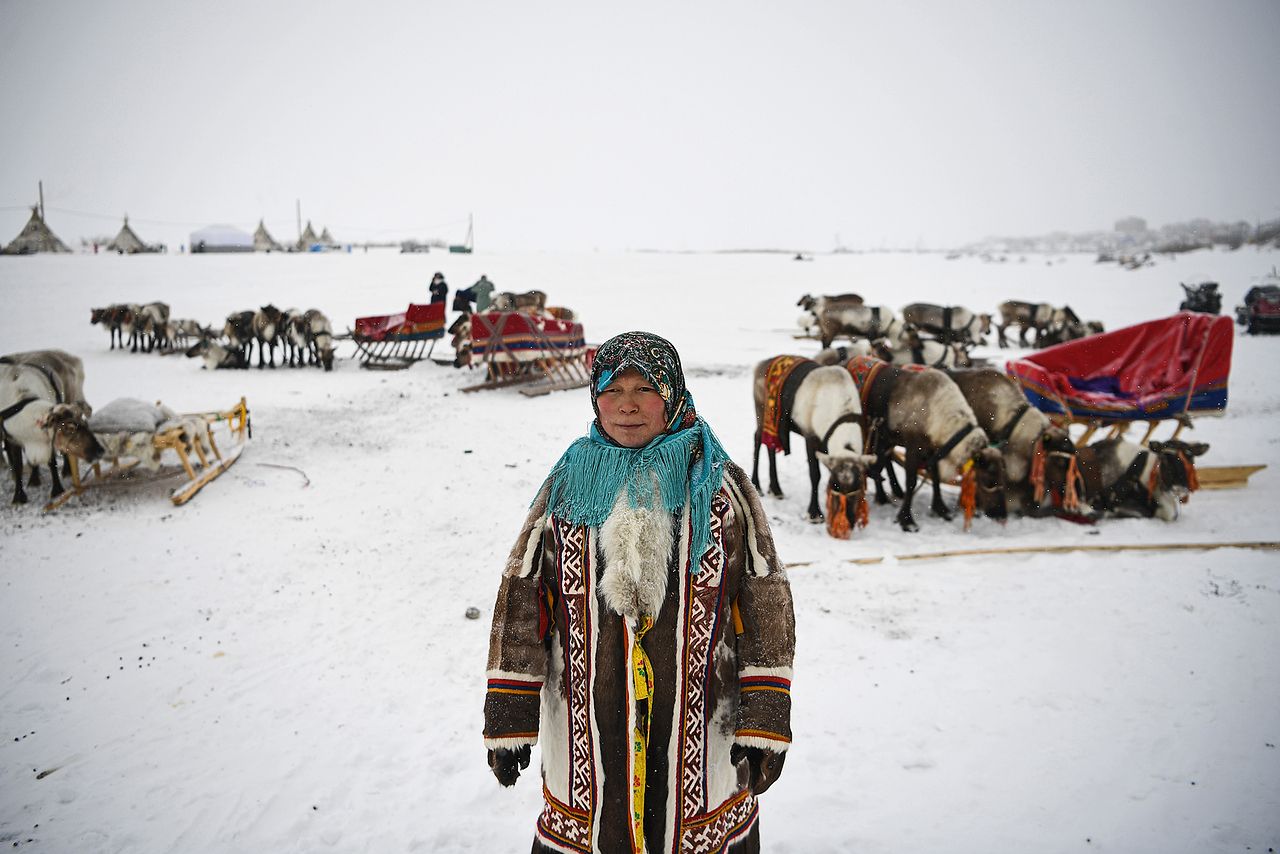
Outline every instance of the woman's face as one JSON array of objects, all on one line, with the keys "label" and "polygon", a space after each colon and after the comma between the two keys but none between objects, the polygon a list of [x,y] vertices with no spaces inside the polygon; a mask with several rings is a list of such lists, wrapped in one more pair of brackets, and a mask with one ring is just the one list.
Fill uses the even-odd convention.
[{"label": "woman's face", "polygon": [[638,370],[629,368],[616,376],[608,386],[598,394],[596,401],[601,425],[610,438],[624,447],[633,448],[642,447],[664,432],[666,425],[665,402],[661,395]]}]

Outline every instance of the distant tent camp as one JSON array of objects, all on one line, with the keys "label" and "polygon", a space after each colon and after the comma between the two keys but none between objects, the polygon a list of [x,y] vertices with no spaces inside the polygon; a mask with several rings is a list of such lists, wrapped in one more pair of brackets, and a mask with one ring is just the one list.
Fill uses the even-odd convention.
[{"label": "distant tent camp", "polygon": [[313,229],[310,221],[308,221],[305,230],[298,240],[296,246],[299,251],[310,251],[319,241]]},{"label": "distant tent camp", "polygon": [[236,252],[252,252],[254,248],[254,237],[248,233],[229,225],[212,225],[191,233],[190,238],[190,252],[195,253]]},{"label": "distant tent camp", "polygon": [[261,218],[259,224],[253,236],[253,250],[261,252],[282,251],[283,247],[269,234],[265,227],[264,221]]},{"label": "distant tent camp", "polygon": [[0,253],[10,255],[23,255],[41,253],[70,253],[71,251],[48,227],[41,216],[38,206],[33,206],[30,220],[15,239],[6,246]]},{"label": "distant tent camp", "polygon": [[126,215],[122,228],[115,238],[108,244],[107,250],[125,254],[146,253],[158,251],[158,247],[151,246],[143,242],[130,227]]}]

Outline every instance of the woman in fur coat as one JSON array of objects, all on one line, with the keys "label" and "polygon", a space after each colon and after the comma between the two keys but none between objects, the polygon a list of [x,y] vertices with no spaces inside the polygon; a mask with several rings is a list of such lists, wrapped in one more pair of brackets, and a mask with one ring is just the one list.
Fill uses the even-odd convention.
[{"label": "woman in fur coat", "polygon": [[795,626],[790,591],[755,491],[695,410],[673,345],[649,333],[631,332],[608,340],[597,352],[590,386],[596,418],[588,435],[574,442],[547,476],[508,560],[495,605],[488,662],[484,737],[490,767],[501,784],[511,786],[530,761],[530,747],[540,740],[544,807],[537,821],[533,852],[672,852],[757,852],[759,847],[757,798],[779,777],[790,741],[790,689]]}]

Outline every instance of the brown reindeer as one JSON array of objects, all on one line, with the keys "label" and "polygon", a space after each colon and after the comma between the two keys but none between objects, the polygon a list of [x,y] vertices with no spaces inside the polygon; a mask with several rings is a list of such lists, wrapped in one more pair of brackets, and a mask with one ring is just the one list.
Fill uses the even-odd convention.
[{"label": "brown reindeer", "polygon": [[269,358],[266,363],[274,369],[274,352],[281,336],[282,329],[283,313],[273,305],[269,304],[261,307],[253,316],[252,323],[253,338],[257,342],[259,355],[258,365],[259,369],[264,368],[264,352],[269,349]]},{"label": "brown reindeer", "polygon": [[962,477],[961,502],[967,522],[976,508],[995,520],[1006,518],[1004,465],[1000,452],[989,446],[989,439],[957,386],[943,371],[919,366],[898,367],[873,358],[857,357],[846,365],[859,389],[873,439],[872,447],[878,459],[872,472],[876,487],[876,503],[888,503],[879,474],[887,468],[894,486],[890,452],[896,445],[904,448],[905,491],[897,520],[904,531],[918,531],[911,507],[921,468],[928,470],[933,486],[932,513],[948,520],[953,516],[942,500],[940,481]]},{"label": "brown reindeer", "polygon": [[944,306],[925,303],[911,303],[902,309],[902,321],[907,326],[930,333],[944,344],[957,343],[966,348],[985,343],[984,337],[991,329],[991,315],[979,314],[961,306]]},{"label": "brown reindeer", "polygon": [[1025,348],[1029,345],[1026,338],[1028,332],[1034,332],[1034,341],[1037,348],[1041,346],[1041,338],[1054,319],[1054,307],[1047,303],[1033,303],[1010,300],[1001,303],[998,308],[1000,321],[995,325],[999,348],[1005,348],[1008,344],[1005,332],[1010,325],[1018,325],[1018,345]]},{"label": "brown reindeer", "polygon": [[120,349],[124,349],[124,338],[121,327],[125,312],[129,309],[126,305],[119,304],[113,304],[103,308],[91,308],[91,324],[96,325],[100,324],[109,330],[110,342],[110,349],[115,350],[118,337]]},{"label": "brown reindeer", "polygon": [[996,369],[969,369],[947,371],[973,411],[978,423],[987,433],[994,447],[1002,452],[1006,475],[1006,493],[1010,510],[1019,514],[1042,515],[1057,506],[1067,513],[1080,513],[1083,509],[1076,463],[1076,448],[1065,429],[1052,424],[1047,416],[1030,405],[1017,382]]},{"label": "brown reindeer", "polygon": [[542,316],[545,312],[547,296],[545,292],[538,290],[532,290],[523,293],[501,292],[495,295],[490,310],[497,311],[515,311]]},{"label": "brown reindeer", "polygon": [[[794,431],[805,438],[811,488],[808,518],[815,523],[827,520],[829,533],[843,539],[855,527],[866,524],[865,491],[866,469],[875,460],[864,451],[863,419],[857,390],[845,368],[837,366],[823,366],[802,357],[782,356],[759,362],[754,373],[753,390],[756,418],[753,458],[752,483],[762,492],[758,473],[761,444],[767,447],[771,496],[784,497],[777,477],[776,452],[789,453],[789,434]],[[821,462],[830,472],[827,490],[828,517],[824,517],[817,498]]]},{"label": "brown reindeer", "polygon": [[243,311],[229,314],[222,329],[222,337],[226,339],[230,348],[238,351],[243,362],[247,365],[250,360],[254,338],[253,323],[255,313],[251,311]]}]

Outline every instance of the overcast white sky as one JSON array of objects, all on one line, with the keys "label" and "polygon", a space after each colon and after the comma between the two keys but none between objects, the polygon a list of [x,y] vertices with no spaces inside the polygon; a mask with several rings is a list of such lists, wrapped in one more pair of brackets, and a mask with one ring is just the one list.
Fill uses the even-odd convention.
[{"label": "overcast white sky", "polygon": [[464,0],[403,2],[212,2],[0,0],[0,243],[18,234],[43,179],[49,222],[65,240],[115,232],[126,211],[143,239],[179,244],[194,227],[222,221],[252,229],[262,216],[278,238],[296,238],[295,208],[343,241],[434,236],[460,241],[473,211],[478,249],[708,249],[750,247],[833,248],[837,234],[847,246],[953,246],[989,235],[1108,228],[1122,215],[1141,215],[1154,226],[1201,216],[1226,220],[1280,217],[1280,1],[1191,2],[922,2],[651,0],[641,3]]}]

